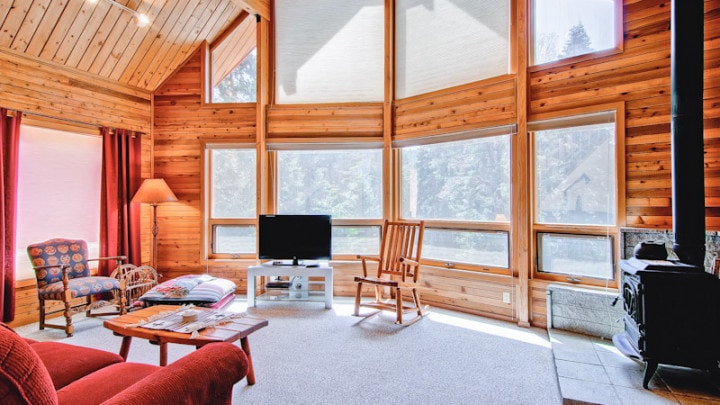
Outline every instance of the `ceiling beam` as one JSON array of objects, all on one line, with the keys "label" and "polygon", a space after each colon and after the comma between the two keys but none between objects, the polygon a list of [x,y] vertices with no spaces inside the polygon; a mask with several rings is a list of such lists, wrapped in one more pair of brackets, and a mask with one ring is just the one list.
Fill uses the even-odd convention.
[{"label": "ceiling beam", "polygon": [[259,15],[265,19],[269,21],[271,20],[271,15],[270,0],[231,0],[252,15]]}]

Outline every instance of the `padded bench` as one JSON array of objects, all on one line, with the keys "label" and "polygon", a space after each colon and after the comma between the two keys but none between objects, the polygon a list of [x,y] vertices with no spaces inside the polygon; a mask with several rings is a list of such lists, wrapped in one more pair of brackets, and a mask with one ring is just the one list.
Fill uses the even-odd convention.
[{"label": "padded bench", "polygon": [[226,279],[218,278],[205,274],[200,275],[185,275],[161,283],[154,287],[138,298],[139,304],[143,306],[147,306],[163,304],[170,305],[187,305],[192,304],[198,306],[212,308],[222,308],[227,305],[233,300],[236,287],[235,283]]}]

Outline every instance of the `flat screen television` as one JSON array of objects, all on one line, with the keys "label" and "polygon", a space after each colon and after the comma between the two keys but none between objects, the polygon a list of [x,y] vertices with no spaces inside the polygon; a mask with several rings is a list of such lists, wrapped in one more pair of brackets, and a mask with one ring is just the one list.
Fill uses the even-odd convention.
[{"label": "flat screen television", "polygon": [[331,215],[260,215],[258,225],[258,254],[260,259],[272,259],[274,265],[291,265],[295,266],[302,265],[304,260],[329,260],[331,256]]}]

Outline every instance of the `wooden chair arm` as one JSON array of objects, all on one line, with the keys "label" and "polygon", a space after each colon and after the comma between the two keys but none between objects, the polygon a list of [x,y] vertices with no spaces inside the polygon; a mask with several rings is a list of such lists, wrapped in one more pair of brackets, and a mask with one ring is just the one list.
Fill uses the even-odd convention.
[{"label": "wooden chair arm", "polygon": [[35,270],[39,270],[49,268],[53,268],[60,267],[62,271],[66,271],[71,267],[67,264],[55,264],[53,265],[31,266]]},{"label": "wooden chair arm", "polygon": [[410,266],[419,266],[420,264],[420,263],[414,260],[402,257],[400,258],[400,262],[401,262]]},{"label": "wooden chair arm", "polygon": [[105,257],[101,257],[89,259],[86,261],[91,261],[110,260],[115,260],[121,262],[127,259],[127,256],[121,255],[119,256]]},{"label": "wooden chair arm", "polygon": [[361,260],[363,272],[363,277],[367,277],[367,272],[366,261],[380,262],[380,258],[377,256],[369,256],[357,255],[357,259]]},{"label": "wooden chair arm", "polygon": [[68,286],[69,280],[68,273],[72,267],[67,264],[54,264],[56,265],[51,265],[33,266],[33,270],[37,273],[38,270],[49,268],[60,268],[62,273],[62,278],[63,290],[64,294],[68,294]]}]

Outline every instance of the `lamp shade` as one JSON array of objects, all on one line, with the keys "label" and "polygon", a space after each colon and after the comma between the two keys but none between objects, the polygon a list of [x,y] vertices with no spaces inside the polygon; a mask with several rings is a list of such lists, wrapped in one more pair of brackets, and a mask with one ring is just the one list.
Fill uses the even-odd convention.
[{"label": "lamp shade", "polygon": [[131,201],[131,202],[144,203],[155,205],[166,202],[174,202],[179,200],[177,198],[164,180],[165,179],[145,179]]}]

